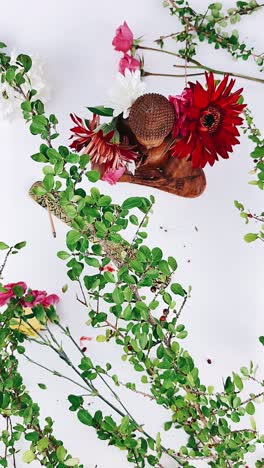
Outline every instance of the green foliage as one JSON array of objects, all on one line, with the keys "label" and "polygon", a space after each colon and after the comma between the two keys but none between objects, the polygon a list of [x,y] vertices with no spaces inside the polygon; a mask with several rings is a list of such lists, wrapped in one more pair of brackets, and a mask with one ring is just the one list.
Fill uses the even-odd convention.
[{"label": "green foliage", "polygon": [[183,0],[173,1],[174,2],[165,0],[163,3],[164,7],[169,7],[171,15],[178,17],[184,29],[174,34],[160,37],[156,42],[163,48],[165,39],[170,38],[179,43],[184,43],[185,47],[179,50],[179,55],[190,60],[197,54],[198,41],[201,42],[206,41],[216,49],[224,49],[236,59],[241,59],[245,61],[252,57],[261,72],[263,69],[264,55],[256,53],[252,47],[248,47],[245,42],[240,40],[238,29],[232,29],[232,26],[238,23],[244,15],[250,14],[259,10],[263,5],[259,6],[255,0],[245,1],[237,1],[235,7],[227,9],[227,11],[223,11],[223,6],[221,2],[212,2],[209,6],[201,5],[205,8],[203,12],[197,11],[190,7],[187,1]]},{"label": "green foliage", "polygon": [[[225,379],[223,391],[215,392],[212,386],[205,386],[200,379],[199,371],[192,356],[181,344],[188,334],[185,325],[179,321],[188,296],[184,287],[173,279],[177,269],[177,261],[172,257],[165,258],[159,246],[149,248],[146,242],[148,221],[155,199],[151,197],[129,197],[120,205],[113,203],[111,198],[87,182],[96,183],[100,175],[88,168],[89,156],[73,153],[65,146],[55,147],[53,140],[58,137],[57,128],[58,121],[55,115],[46,116],[43,103],[36,99],[32,89],[21,104],[23,115],[33,135],[38,135],[43,140],[38,152],[31,157],[35,162],[43,164],[43,181],[35,190],[36,197],[46,196],[63,210],[70,226],[66,239],[67,250],[60,250],[57,255],[65,261],[69,278],[81,286],[81,300],[88,314],[89,324],[99,332],[96,341],[106,346],[109,341],[115,342],[122,360],[138,373],[145,391],[144,395],[163,407],[168,419],[164,426],[167,431],[181,430],[186,436],[185,444],[170,450],[163,446],[160,435],[146,433],[143,416],[138,422],[127,408],[111,384],[118,388],[121,384],[139,395],[143,392],[133,382],[125,383],[113,372],[111,363],[98,365],[81,349],[68,328],[61,325],[54,308],[32,307],[32,316],[46,324],[47,330],[37,335],[35,341],[50,348],[78,377],[77,387],[82,387],[82,396],[69,394],[70,411],[75,412],[80,423],[96,431],[98,438],[126,451],[128,461],[137,467],[158,466],[161,455],[166,452],[180,466],[190,466],[201,458],[216,468],[227,466],[244,466],[247,454],[253,452],[258,444],[263,444],[263,437],[258,433],[254,419],[255,403],[260,395],[250,394],[249,398],[243,399],[244,380],[256,380],[254,366],[244,367]],[[81,466],[77,459],[68,454],[62,443],[54,438],[52,420],[48,417],[44,429],[39,423],[39,407],[29,397],[17,368],[16,352],[25,356],[25,334],[11,327],[13,319],[20,320],[23,313],[21,302],[22,290],[18,286],[14,290],[15,295],[1,315],[0,346],[0,377],[5,384],[0,386],[0,411],[7,417],[15,416],[20,421],[11,434],[2,433],[1,439],[11,454],[17,438],[17,432],[30,442],[30,447],[23,455],[24,464],[36,460],[46,467]],[[238,2],[236,8],[223,14],[220,2],[211,4],[206,15],[197,14],[184,0],[178,0],[170,8],[172,15],[178,15],[184,26],[187,20],[194,27],[176,34],[174,39],[187,45],[179,52],[182,57],[189,59],[196,53],[197,38],[224,48],[235,57],[248,58],[253,52],[240,43],[237,31],[224,35],[225,22],[235,24],[243,13],[257,9],[252,3]],[[11,67],[6,53],[0,53],[0,69],[3,80],[23,91],[23,81],[32,64],[28,56],[19,55],[16,68]],[[75,366],[65,350],[61,337],[54,336],[60,331],[74,344],[80,354],[79,366]],[[86,397],[97,399],[97,404],[111,407],[111,415],[104,414],[99,408],[93,415],[86,402]],[[9,253],[19,251],[26,243],[18,243],[13,248],[2,242],[0,249]],[[257,147],[252,154],[258,159],[262,158],[262,144],[256,132],[254,136]],[[111,116],[111,108],[89,108],[98,115]],[[248,414],[250,429],[236,429],[237,425]],[[241,203],[234,202],[243,217],[247,222],[249,217]],[[135,229],[132,241],[126,238],[127,227]],[[56,377],[69,379],[57,371],[50,370]],[[111,401],[104,392],[105,385],[111,394]],[[246,240],[250,243],[256,235],[251,233]],[[262,176],[258,176],[258,185],[261,189]],[[6,459],[0,459],[0,465],[5,466]],[[39,388],[45,389],[45,384],[39,384]],[[260,174],[264,169],[259,165]]]}]

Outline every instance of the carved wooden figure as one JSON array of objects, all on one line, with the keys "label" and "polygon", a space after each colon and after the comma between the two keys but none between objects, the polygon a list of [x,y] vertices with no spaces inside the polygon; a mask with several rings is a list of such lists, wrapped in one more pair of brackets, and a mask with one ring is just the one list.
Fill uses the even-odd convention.
[{"label": "carved wooden figure", "polygon": [[180,196],[191,198],[197,197],[202,194],[206,186],[206,179],[203,169],[193,169],[191,162],[185,159],[180,160],[174,157],[170,156],[169,149],[173,141],[172,136],[172,131],[175,119],[175,114],[173,106],[163,95],[154,94],[146,94],[138,98],[131,107],[129,118],[125,120],[120,116],[117,124],[120,135],[129,140],[129,143],[135,145],[141,154],[142,157],[136,168],[135,174],[125,173],[119,181],[154,187],[161,190]]}]

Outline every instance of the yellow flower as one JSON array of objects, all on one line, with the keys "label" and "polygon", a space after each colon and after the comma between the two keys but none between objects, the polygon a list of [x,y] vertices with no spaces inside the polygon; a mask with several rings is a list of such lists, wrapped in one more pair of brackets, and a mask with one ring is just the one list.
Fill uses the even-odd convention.
[{"label": "yellow flower", "polygon": [[[36,337],[37,333],[35,332],[40,332],[44,327],[35,316],[34,318],[29,319],[26,321],[20,320],[22,319],[13,319],[12,323],[10,326],[11,329],[18,329],[19,331],[27,336],[32,337]],[[32,313],[32,309],[28,307],[24,309],[25,315],[29,315]]]}]

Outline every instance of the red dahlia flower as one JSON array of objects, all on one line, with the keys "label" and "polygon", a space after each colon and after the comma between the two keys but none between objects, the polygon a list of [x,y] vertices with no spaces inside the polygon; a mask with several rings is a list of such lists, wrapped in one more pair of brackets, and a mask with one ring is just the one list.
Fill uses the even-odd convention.
[{"label": "red dahlia flower", "polygon": [[80,150],[89,155],[93,167],[99,170],[103,180],[113,184],[122,176],[127,164],[137,159],[138,155],[131,146],[126,146],[112,141],[115,135],[115,130],[111,130],[110,132],[105,134],[103,130],[99,128],[99,117],[95,115],[91,121],[83,120],[75,115],[71,114],[72,121],[78,126],[72,128],[71,131],[74,135],[71,136],[72,142],[70,147],[79,152]]},{"label": "red dahlia flower", "polygon": [[243,121],[240,115],[243,110],[246,106],[238,103],[240,97],[243,90],[242,88],[232,93],[231,92],[235,83],[234,78],[229,81],[229,75],[225,76],[218,86],[216,86],[213,73],[207,74],[206,72],[207,89],[204,89],[199,82],[194,83],[190,83],[187,89],[192,91],[193,98],[189,102],[189,107],[182,106],[182,111],[185,117],[184,122],[185,135],[180,140],[175,142],[171,149],[171,155],[180,159],[187,158],[191,160],[193,168],[204,167],[208,162],[211,166],[217,161],[219,156],[225,159],[229,158],[229,153],[233,151],[233,146],[239,143],[237,126],[241,125]]}]

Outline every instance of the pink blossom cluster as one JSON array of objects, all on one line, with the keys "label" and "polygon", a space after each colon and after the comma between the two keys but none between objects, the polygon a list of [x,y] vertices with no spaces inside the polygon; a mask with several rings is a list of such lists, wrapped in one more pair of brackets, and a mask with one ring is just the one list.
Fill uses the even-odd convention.
[{"label": "pink blossom cluster", "polygon": [[141,64],[139,60],[134,57],[131,53],[131,50],[133,46],[134,38],[133,33],[125,21],[124,23],[117,28],[115,37],[112,42],[112,44],[117,51],[123,52],[123,56],[120,60],[119,65],[119,72],[124,75],[126,68],[132,72],[140,69]]},{"label": "pink blossom cluster", "polygon": [[186,87],[183,91],[181,95],[169,96],[169,100],[174,107],[176,117],[175,119],[175,123],[173,131],[173,138],[176,138],[178,136],[186,136],[188,132],[189,128],[189,121],[187,117],[187,110],[192,106],[193,102],[193,92],[190,88]]},{"label": "pink blossom cluster", "polygon": [[[0,307],[6,305],[10,299],[15,297],[16,295],[14,291],[14,287],[19,286],[23,291],[23,295],[20,299],[20,302],[23,307],[29,307],[31,308],[35,306],[40,304],[46,308],[50,307],[51,305],[55,305],[59,302],[59,298],[56,294],[52,294],[48,295],[46,291],[33,290],[29,290],[25,282],[18,282],[16,283],[10,283],[3,286],[5,290],[0,292]],[[30,299],[26,296],[31,296]]]}]

